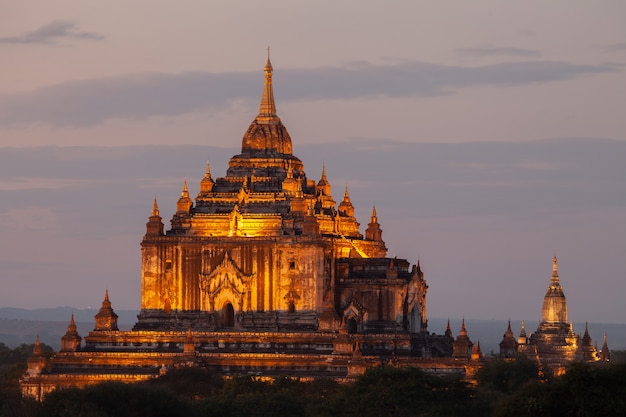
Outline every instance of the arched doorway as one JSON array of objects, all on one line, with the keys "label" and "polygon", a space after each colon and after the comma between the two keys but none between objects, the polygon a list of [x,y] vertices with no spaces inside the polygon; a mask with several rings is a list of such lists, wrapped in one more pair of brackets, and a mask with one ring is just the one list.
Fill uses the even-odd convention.
[{"label": "arched doorway", "polygon": [[357,333],[358,329],[357,325],[357,321],[354,317],[350,317],[346,322],[346,329],[349,334]]},{"label": "arched doorway", "polygon": [[421,316],[420,312],[417,307],[418,306],[414,306],[411,310],[409,320],[409,331],[413,333],[416,333],[421,331]]},{"label": "arched doorway", "polygon": [[221,328],[230,328],[234,327],[235,323],[235,314],[234,309],[231,303],[227,303],[220,311],[221,323]]}]

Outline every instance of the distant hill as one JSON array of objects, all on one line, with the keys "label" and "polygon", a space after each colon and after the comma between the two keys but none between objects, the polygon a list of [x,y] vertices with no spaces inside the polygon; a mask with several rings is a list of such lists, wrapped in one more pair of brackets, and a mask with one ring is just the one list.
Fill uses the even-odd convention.
[{"label": "distant hill", "polygon": [[[69,307],[56,307],[52,308],[38,309],[0,308],[0,342],[10,347],[15,347],[23,343],[33,343],[36,337],[40,336],[40,341],[51,346],[56,350],[60,349],[61,338],[66,332],[70,317],[73,313],[79,334],[83,337],[93,330],[94,324],[95,309],[77,309]],[[465,322],[469,337],[474,342],[480,341],[481,349],[484,354],[499,353],[499,344],[507,327],[507,321],[501,320],[486,320],[466,319]],[[608,334],[608,342],[610,350],[626,350],[626,324],[589,323],[590,336],[601,346],[604,332]],[[118,324],[121,330],[130,330],[137,319],[138,310],[114,310],[119,317]],[[440,318],[430,318],[428,330],[432,333],[443,334],[445,330],[448,319]],[[461,319],[450,319],[451,329],[455,338],[459,331],[461,326]],[[520,333],[521,320],[512,320],[511,324],[515,337]],[[574,323],[574,330],[581,335],[584,331],[585,323]],[[527,323],[526,328],[528,334],[536,329],[536,323]]]},{"label": "distant hill", "polygon": [[[40,341],[59,351],[61,344],[61,337],[65,334],[71,316],[73,313],[80,336],[84,336],[93,330],[95,322],[94,317],[98,310],[90,309],[77,309],[69,307],[60,307],[28,310],[16,308],[5,307],[0,309],[0,342],[12,348],[24,343],[31,345],[39,335]],[[118,316],[118,325],[121,330],[130,330],[136,321],[138,310],[114,310]]]},{"label": "distant hill", "polygon": [[[95,316],[99,310],[97,309],[78,309],[70,307],[61,307],[34,309],[24,309],[8,307],[0,307],[0,318],[29,320],[40,321],[58,321],[68,323],[72,314],[74,314],[75,321],[89,322],[93,323]],[[119,316],[117,323],[134,324],[137,319],[138,310],[122,310],[114,309],[115,313]]]}]

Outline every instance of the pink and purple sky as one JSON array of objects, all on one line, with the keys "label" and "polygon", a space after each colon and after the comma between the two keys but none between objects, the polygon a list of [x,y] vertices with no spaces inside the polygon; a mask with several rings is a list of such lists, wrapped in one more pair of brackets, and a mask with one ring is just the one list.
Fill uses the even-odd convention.
[{"label": "pink and purple sky", "polygon": [[626,323],[626,78],[626,2],[616,1],[343,1],[154,1],[150,2],[63,0],[52,2],[20,0],[0,4],[0,227],[0,305],[29,308],[68,305],[79,308],[98,306],[107,287],[116,309],[139,308],[140,242],[155,193],[164,218],[169,221],[185,176],[194,195],[208,158],[215,176],[224,176],[228,157],[239,152],[241,137],[258,110],[267,44],[271,45],[276,103],[309,177],[317,178],[324,162],[337,200],[348,183],[361,225],[367,224],[372,204],[376,204],[390,255],[421,261],[429,286],[429,316],[538,320],[555,250],[572,321]]}]

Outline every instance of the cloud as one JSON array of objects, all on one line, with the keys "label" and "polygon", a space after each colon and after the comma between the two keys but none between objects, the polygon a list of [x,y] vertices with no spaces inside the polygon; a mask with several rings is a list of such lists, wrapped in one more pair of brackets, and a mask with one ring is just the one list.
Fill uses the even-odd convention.
[{"label": "cloud", "polygon": [[[143,119],[154,116],[173,116],[213,108],[222,108],[238,100],[259,100],[262,78],[260,71],[250,72],[221,73],[189,72],[176,74],[144,73],[80,81],[73,81],[41,88],[34,91],[0,96],[0,125],[4,127],[43,124],[60,127],[67,126],[92,126],[111,119]],[[619,71],[616,67],[609,65],[580,65],[555,61],[536,61],[512,62],[472,67],[450,66],[414,61],[396,63],[392,65],[352,64],[342,67],[328,67],[313,69],[287,69],[275,71],[275,93],[278,100],[347,100],[384,97],[400,98],[407,97],[422,98],[454,93],[458,89],[480,86],[515,86],[566,80],[591,74]]]},{"label": "cloud", "polygon": [[87,40],[102,40],[105,36],[92,32],[84,32],[77,30],[77,26],[74,22],[62,20],[57,20],[46,24],[35,30],[18,36],[0,38],[0,43],[27,44],[55,44],[62,39]]},{"label": "cloud", "polygon": [[57,215],[51,207],[35,206],[27,206],[18,208],[11,208],[0,211],[0,227],[6,231],[29,232],[38,232],[58,229],[59,220]]},{"label": "cloud", "polygon": [[92,180],[80,179],[58,178],[34,177],[15,177],[17,178],[5,179],[0,179],[0,191],[31,190],[56,190],[77,187],[75,186],[93,185],[94,181]]},{"label": "cloud", "polygon": [[463,55],[486,56],[510,56],[530,58],[533,57],[538,57],[541,55],[539,51],[520,48],[508,47],[478,47],[474,48],[461,48],[456,50]]},{"label": "cloud", "polygon": [[621,42],[623,43],[611,44],[613,45],[609,45],[604,49],[608,52],[620,52],[626,50],[626,42]]}]

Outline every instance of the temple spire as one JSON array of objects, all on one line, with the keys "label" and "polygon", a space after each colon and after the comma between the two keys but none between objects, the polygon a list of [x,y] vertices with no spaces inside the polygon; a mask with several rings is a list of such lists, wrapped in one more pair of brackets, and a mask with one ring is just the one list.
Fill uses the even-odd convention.
[{"label": "temple spire", "polygon": [[266,63],[264,69],[265,76],[262,96],[259,108],[259,113],[256,120],[261,120],[268,121],[277,117],[276,111],[276,107],[274,99],[272,81],[272,76],[273,68],[270,59],[270,50],[268,46],[268,54]]},{"label": "temple spire", "polygon": [[181,193],[181,197],[189,198],[189,194],[187,182],[185,177],[184,181],[183,188],[183,189]]},{"label": "temple spire", "polygon": [[461,331],[460,329],[459,335],[467,335],[467,331],[465,325],[464,318],[463,316],[462,322]]},{"label": "temple spire", "polygon": [[450,319],[448,319],[446,328],[444,332],[444,335],[449,338],[453,341],[454,339],[451,329],[450,324]]},{"label": "temple spire", "polygon": [[605,362],[609,362],[610,360],[610,353],[608,348],[607,337],[606,332],[604,332],[604,336],[602,349],[600,352],[599,359]]},{"label": "temple spire", "polygon": [[152,216],[159,216],[159,210],[156,196],[155,194],[153,205],[152,212]]},{"label": "temple spire", "polygon": [[522,321],[521,330],[519,335],[518,338],[518,344],[525,345],[527,344],[528,339],[525,328],[525,323],[523,319]]},{"label": "temple spire", "polygon": [[[240,168],[248,167],[244,169],[249,171],[249,166],[247,162],[243,162],[243,166],[239,166],[239,158],[242,158],[242,162],[247,159],[250,155],[265,155],[269,154],[276,155],[292,155],[292,143],[289,134],[277,114],[273,91],[273,85],[272,76],[273,70],[268,51],[268,57],[264,69],[264,82],[261,99],[259,106],[259,112],[248,128],[242,140],[242,149],[241,156],[231,159],[229,170],[234,168],[233,163]],[[281,166],[285,169],[285,160],[275,161],[276,166]]]},{"label": "temple spire", "polygon": [[42,348],[40,342],[39,336],[37,334],[34,348],[33,349],[33,355],[41,355],[42,353]]},{"label": "temple spire", "polygon": [[553,269],[551,279],[551,283],[559,283],[558,266],[557,258],[558,257],[554,256],[553,261]]}]

